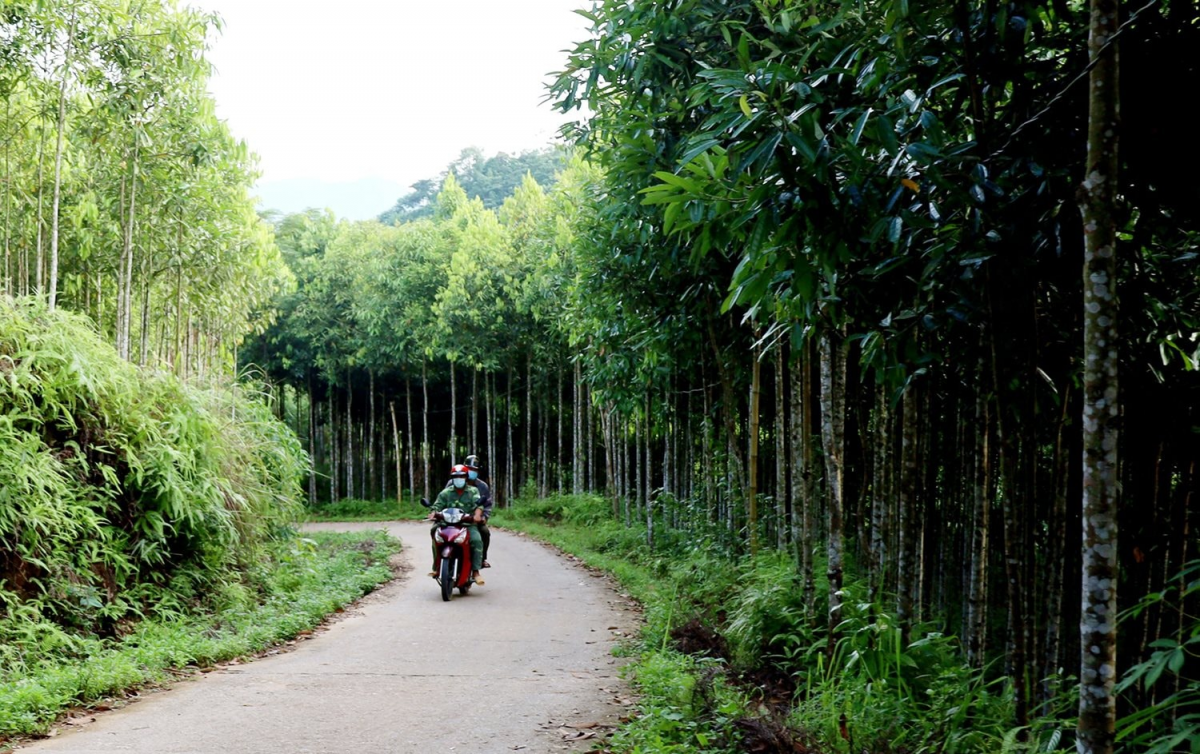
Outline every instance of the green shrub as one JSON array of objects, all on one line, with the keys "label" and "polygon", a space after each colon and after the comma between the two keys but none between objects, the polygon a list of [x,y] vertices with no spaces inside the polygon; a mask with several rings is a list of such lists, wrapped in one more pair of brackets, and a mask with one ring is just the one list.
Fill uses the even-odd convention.
[{"label": "green shrub", "polygon": [[147,614],[180,614],[207,593],[223,591],[227,582],[241,582],[251,589],[262,589],[253,580],[268,542],[285,531],[298,512],[299,480],[308,463],[295,437],[250,390],[233,384],[189,385],[168,374],[141,369],[127,363],[78,316],[63,311],[49,312],[37,302],[0,299],[0,657],[22,654],[10,645],[37,636],[39,645],[67,644],[66,636],[111,636]]}]

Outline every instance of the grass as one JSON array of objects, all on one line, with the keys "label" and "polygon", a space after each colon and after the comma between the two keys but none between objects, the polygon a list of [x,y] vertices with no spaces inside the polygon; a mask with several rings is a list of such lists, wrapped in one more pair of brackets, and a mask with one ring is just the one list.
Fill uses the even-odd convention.
[{"label": "grass", "polygon": [[322,502],[306,507],[304,517],[308,522],[377,522],[397,520],[414,520],[424,518],[428,512],[413,498],[409,498],[402,503],[392,500],[378,500],[348,499],[332,502]]},{"label": "grass", "polygon": [[840,637],[830,654],[823,606],[828,585],[818,582],[816,611],[807,612],[793,562],[786,556],[770,552],[753,559],[729,556],[720,542],[701,531],[685,535],[660,524],[653,552],[647,545],[644,527],[627,528],[613,519],[607,502],[596,496],[561,496],[514,505],[495,514],[493,523],[530,534],[616,576],[623,588],[643,605],[646,620],[629,669],[630,681],[640,693],[639,714],[621,727],[607,745],[614,754],[649,754],[802,751],[825,754],[871,751],[877,754],[978,754],[1061,751],[1067,729],[1061,709],[1036,722],[1023,743],[1015,727],[1010,684],[967,666],[959,641],[928,626],[914,626],[908,645],[883,606],[862,599],[863,585],[847,578]]},{"label": "grass", "polygon": [[399,543],[380,531],[353,533],[317,533],[276,542],[270,547],[271,565],[262,580],[262,594],[251,594],[234,581],[195,611],[180,615],[153,617],[139,623],[120,638],[73,637],[64,641],[2,646],[7,658],[0,670],[0,742],[13,736],[43,733],[62,712],[174,677],[170,671],[190,666],[202,667],[255,654],[284,642],[320,624],[327,616],[392,578],[387,558],[399,550]]}]

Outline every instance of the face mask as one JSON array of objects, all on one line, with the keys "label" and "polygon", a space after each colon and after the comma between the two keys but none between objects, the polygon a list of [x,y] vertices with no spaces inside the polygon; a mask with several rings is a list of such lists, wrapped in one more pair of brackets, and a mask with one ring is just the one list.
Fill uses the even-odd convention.
[{"label": "face mask", "polygon": [[472,480],[477,480],[478,478],[478,472],[474,470],[470,470],[472,471],[469,471],[469,478]]},{"label": "face mask", "polygon": [[466,484],[466,479],[462,478],[453,478],[453,484],[456,489],[463,489]]}]

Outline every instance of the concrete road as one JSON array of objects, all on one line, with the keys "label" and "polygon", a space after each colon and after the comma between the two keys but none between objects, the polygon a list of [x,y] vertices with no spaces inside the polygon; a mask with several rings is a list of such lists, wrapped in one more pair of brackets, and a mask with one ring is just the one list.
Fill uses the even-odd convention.
[{"label": "concrete road", "polygon": [[54,737],[22,746],[22,752],[136,752],[140,754],[307,753],[387,754],[445,752],[484,754],[519,751],[529,754],[587,750],[596,739],[568,742],[569,736],[604,732],[589,723],[611,724],[628,709],[613,700],[624,695],[611,650],[619,635],[634,629],[637,616],[608,583],[542,545],[508,532],[494,532],[486,585],[444,604],[436,583],[424,575],[429,569],[428,525],[417,523],[327,525],[339,529],[385,527],[404,541],[408,576],[365,599],[351,614],[289,652],[197,676],[117,710],[96,715],[95,722],[61,727]]}]

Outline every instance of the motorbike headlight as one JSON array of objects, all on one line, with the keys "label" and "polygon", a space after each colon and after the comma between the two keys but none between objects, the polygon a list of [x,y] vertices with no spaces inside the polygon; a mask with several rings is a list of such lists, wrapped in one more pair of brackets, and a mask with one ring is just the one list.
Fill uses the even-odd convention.
[{"label": "motorbike headlight", "polygon": [[457,535],[453,541],[457,544],[461,544],[467,539],[468,535],[468,531],[464,529]]},{"label": "motorbike headlight", "polygon": [[444,543],[445,539],[440,529],[435,532],[435,541],[439,543]]}]

